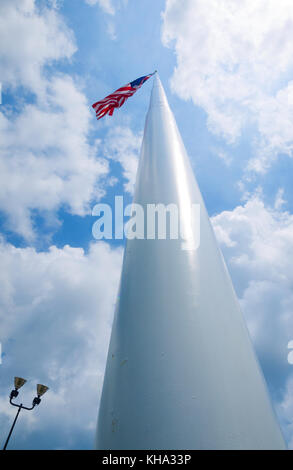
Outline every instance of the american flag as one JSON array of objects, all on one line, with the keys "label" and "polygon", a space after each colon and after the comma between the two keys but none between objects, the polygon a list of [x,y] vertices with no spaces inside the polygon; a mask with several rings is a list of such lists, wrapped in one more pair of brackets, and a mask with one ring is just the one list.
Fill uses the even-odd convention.
[{"label": "american flag", "polygon": [[118,89],[114,92],[103,99],[93,104],[92,106],[95,110],[97,119],[100,119],[107,114],[112,116],[115,108],[121,107],[129,97],[133,95],[143,84],[146,81],[153,75],[157,72],[155,71],[154,73],[141,77],[137,79]]}]

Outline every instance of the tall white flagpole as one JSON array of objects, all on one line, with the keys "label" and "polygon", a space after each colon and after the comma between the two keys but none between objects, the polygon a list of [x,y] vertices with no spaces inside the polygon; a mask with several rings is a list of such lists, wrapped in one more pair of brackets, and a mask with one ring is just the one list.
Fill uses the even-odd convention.
[{"label": "tall white flagpole", "polygon": [[182,228],[188,228],[191,203],[200,208],[200,218],[193,243],[169,239],[139,239],[127,240],[124,257],[118,301],[113,324],[98,420],[96,444],[99,449],[285,449],[285,444],[270,402],[265,382],[256,358],[223,257],[218,247],[210,221],[173,115],[170,109],[158,75],[156,74],[146,120],[134,200],[146,209],[147,204],[176,204],[179,210]]}]

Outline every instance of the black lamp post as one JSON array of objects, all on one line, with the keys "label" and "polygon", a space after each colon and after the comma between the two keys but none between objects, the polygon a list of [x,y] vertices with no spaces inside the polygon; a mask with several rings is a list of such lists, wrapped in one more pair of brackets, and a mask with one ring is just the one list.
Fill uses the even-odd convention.
[{"label": "black lamp post", "polygon": [[42,396],[48,389],[48,387],[44,385],[40,384],[37,385],[37,397],[34,398],[31,407],[26,407],[21,403],[22,404],[17,404],[13,402],[13,398],[17,397],[19,393],[18,390],[26,383],[25,379],[19,377],[15,377],[14,380],[15,389],[11,391],[10,396],[10,404],[17,407],[19,409],[18,410],[5,443],[3,450],[6,450],[10,437],[12,433],[21,409],[30,410],[34,409],[35,406],[40,404],[41,400],[40,396]]}]

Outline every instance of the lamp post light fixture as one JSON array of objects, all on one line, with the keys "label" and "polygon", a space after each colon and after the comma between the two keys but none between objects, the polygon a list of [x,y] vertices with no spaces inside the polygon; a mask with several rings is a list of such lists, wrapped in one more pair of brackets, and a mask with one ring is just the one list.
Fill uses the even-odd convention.
[{"label": "lamp post light fixture", "polygon": [[19,404],[13,402],[13,399],[17,397],[19,393],[18,390],[26,383],[25,379],[19,377],[15,377],[14,380],[14,384],[15,388],[11,391],[10,396],[10,404],[17,407],[19,409],[18,410],[5,443],[3,450],[6,450],[10,437],[12,433],[21,409],[30,410],[34,409],[35,406],[40,404],[41,400],[40,396],[44,395],[49,388],[46,386],[41,384],[37,384],[37,396],[33,399],[31,407],[27,407],[22,404],[23,403]]}]

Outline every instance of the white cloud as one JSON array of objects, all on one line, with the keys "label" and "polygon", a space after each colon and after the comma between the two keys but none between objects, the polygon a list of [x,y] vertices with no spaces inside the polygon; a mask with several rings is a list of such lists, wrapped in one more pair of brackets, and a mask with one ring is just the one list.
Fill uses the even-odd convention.
[{"label": "white cloud", "polygon": [[99,179],[108,173],[107,163],[102,159],[96,158],[97,148],[89,145],[87,138],[90,127],[92,116],[84,95],[77,88],[72,79],[67,76],[56,76],[47,82],[46,99],[36,104],[26,104],[20,113],[12,115],[0,113],[0,166],[1,170],[0,209],[7,215],[10,228],[28,239],[32,239],[34,235],[31,219],[32,210],[37,210],[41,212],[56,211],[64,204],[74,214],[83,215],[91,211],[89,205],[93,198],[97,199],[103,194],[102,189],[98,187]]},{"label": "white cloud", "polygon": [[[33,240],[35,235],[31,216],[36,211],[54,219],[56,213],[60,207],[64,207],[73,214],[83,215],[90,212],[91,199],[97,200],[104,192],[100,181],[108,172],[107,162],[97,156],[97,145],[90,145],[88,138],[94,116],[79,83],[67,75],[59,72],[54,68],[45,73],[45,67],[62,58],[70,58],[76,49],[72,33],[67,27],[57,10],[50,8],[38,9],[34,0],[28,0],[24,2],[4,0],[0,7],[0,46],[0,60],[2,75],[4,97],[0,115],[0,163],[1,175],[0,198],[0,209],[7,217],[8,228],[16,232],[29,240]],[[9,105],[5,106],[5,87],[16,87],[14,98],[16,109],[12,111]],[[34,98],[28,101],[24,98],[21,87],[33,93]]]},{"label": "white cloud", "polygon": [[85,0],[85,1],[87,4],[92,6],[98,4],[101,9],[106,13],[113,15],[115,14],[115,9],[113,5],[111,0]]},{"label": "white cloud", "polygon": [[281,412],[280,403],[288,403],[289,395],[282,398],[283,393],[287,386],[291,391],[291,408],[293,403],[292,388],[293,372],[292,367],[288,363],[288,342],[293,339],[293,294],[292,290],[293,280],[292,264],[293,248],[293,215],[281,209],[279,203],[283,193],[279,191],[277,195],[275,207],[267,207],[261,199],[260,195],[253,196],[242,206],[237,207],[231,211],[225,211],[212,218],[215,231],[227,261],[253,341],[259,356],[275,402],[279,403],[278,410],[279,415],[289,441],[293,441],[293,428],[289,430]]},{"label": "white cloud", "polygon": [[277,158],[278,154],[284,154],[292,156],[293,146],[293,102],[291,98],[293,93],[293,81],[290,81],[287,85],[275,93],[275,95],[270,97],[269,96],[255,104],[255,109],[258,116],[258,125],[260,136],[258,152],[256,156],[249,161],[248,166],[248,170],[252,170],[256,172],[263,173],[267,170],[273,161]]},{"label": "white cloud", "polygon": [[91,245],[89,253],[85,254],[83,249],[66,246],[62,249],[51,246],[48,252],[37,252],[32,248],[17,248],[2,241],[0,245],[1,272],[0,313],[2,346],[4,355],[1,367],[2,378],[0,389],[1,428],[3,433],[8,432],[14,412],[7,404],[7,395],[12,384],[14,375],[24,376],[29,381],[21,391],[21,396],[28,405],[35,394],[34,386],[37,382],[44,383],[50,387],[50,391],[45,395],[40,406],[33,413],[23,413],[19,427],[24,426],[26,430],[24,443],[20,437],[22,433],[19,429],[16,448],[26,448],[32,437],[32,433],[37,433],[33,441],[37,447],[40,438],[46,447],[80,448],[84,445],[91,446],[93,442],[99,396],[101,392],[103,374],[122,261],[122,249],[113,250],[106,244],[102,242]]},{"label": "white cloud", "polygon": [[62,59],[70,59],[76,50],[73,34],[71,30],[67,27],[63,19],[54,8],[37,8],[35,0],[1,0],[0,7],[0,67],[1,73],[0,80],[3,85],[3,93],[7,87],[15,87],[20,85],[25,87],[34,92],[41,92],[44,86],[43,79],[43,69],[44,65],[50,65]]},{"label": "white cloud", "polygon": [[104,147],[104,154],[109,158],[118,161],[121,165],[123,169],[123,176],[126,181],[123,188],[131,194],[133,194],[137,170],[139,152],[140,150],[142,138],[142,134],[135,135],[130,128],[126,127],[118,126],[110,129],[106,137]]},{"label": "white cloud", "polygon": [[117,39],[115,24],[113,22],[109,22],[107,26],[107,32],[110,38],[110,39],[115,40]]},{"label": "white cloud", "polygon": [[248,169],[264,173],[280,152],[292,156],[293,144],[293,131],[292,122],[293,108],[291,75],[293,66],[293,17],[292,2],[288,0],[277,2],[273,0],[245,0],[238,2],[231,0],[186,0],[183,9],[180,0],[167,0],[163,18],[162,40],[166,46],[173,47],[176,53],[177,63],[171,82],[172,88],[183,100],[192,99],[195,105],[203,107],[207,113],[209,130],[222,136],[229,142],[235,141],[247,125],[257,130],[257,155],[249,164]]},{"label": "white cloud", "polygon": [[[108,14],[109,15],[113,18],[117,11],[127,6],[128,0],[85,0],[86,4],[90,5],[91,6],[98,5],[104,13]],[[110,39],[114,41],[117,39],[116,27],[115,23],[111,20],[107,22],[107,24],[106,31]]]},{"label": "white cloud", "polygon": [[231,164],[232,160],[232,156],[225,151],[220,148],[211,148],[212,153],[215,155],[223,162],[226,167],[229,167]]}]

